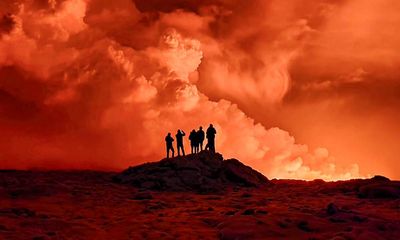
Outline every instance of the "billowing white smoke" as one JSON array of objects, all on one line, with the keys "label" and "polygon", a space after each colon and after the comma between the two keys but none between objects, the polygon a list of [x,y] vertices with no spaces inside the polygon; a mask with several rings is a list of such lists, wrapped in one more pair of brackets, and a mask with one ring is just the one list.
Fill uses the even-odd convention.
[{"label": "billowing white smoke", "polygon": [[[109,11],[103,10],[91,16],[86,15],[88,4],[92,1],[76,0],[68,0],[51,5],[52,10],[40,10],[21,4],[19,10],[13,17],[16,23],[12,31],[3,35],[0,41],[0,66],[15,66],[36,76],[34,80],[50,87],[45,97],[31,100],[45,110],[64,109],[68,114],[69,119],[81,130],[60,136],[55,134],[51,137],[55,141],[41,144],[54,147],[58,151],[37,152],[40,157],[48,159],[62,159],[63,166],[106,166],[122,168],[138,162],[156,160],[164,155],[163,137],[169,130],[173,135],[178,128],[187,132],[199,126],[207,127],[212,122],[217,128],[217,150],[223,153],[225,157],[235,157],[261,171],[270,178],[333,179],[358,177],[358,166],[354,165],[347,169],[338,169],[326,149],[320,148],[313,151],[304,145],[299,145],[289,133],[278,128],[267,129],[246,115],[233,103],[227,100],[212,101],[197,88],[202,63],[210,56],[205,72],[214,69],[219,80],[214,91],[219,91],[219,85],[240,84],[247,90],[233,93],[244,102],[248,94],[261,86],[261,95],[271,102],[277,102],[285,95],[289,84],[288,65],[296,49],[286,54],[277,51],[269,56],[257,56],[269,67],[264,67],[254,76],[254,71],[230,70],[214,53],[210,55],[210,46],[215,45],[219,48],[226,46],[203,36],[182,32],[162,20],[160,29],[155,29],[156,23],[150,26],[148,31],[137,33],[156,39],[153,44],[136,47],[135,43],[123,44],[107,24],[117,16],[123,18],[127,7],[132,9],[130,20],[121,21],[132,27],[140,24],[140,14],[129,1],[115,1],[121,4]],[[89,141],[98,142],[95,148],[77,149],[76,154],[66,153],[76,146]],[[43,162],[34,159],[21,165],[16,162],[16,167],[43,167]],[[233,49],[218,49],[219,53],[233,51]],[[82,160],[85,164],[76,163],[71,157]],[[229,53],[219,57],[229,58]],[[14,92],[16,98],[24,98]],[[17,156],[10,152],[7,156]],[[105,24],[103,28],[96,23]]]}]

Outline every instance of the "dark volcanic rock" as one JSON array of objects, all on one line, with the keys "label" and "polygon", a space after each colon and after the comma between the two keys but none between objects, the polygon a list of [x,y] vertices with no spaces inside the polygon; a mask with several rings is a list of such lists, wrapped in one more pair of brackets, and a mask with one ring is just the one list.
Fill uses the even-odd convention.
[{"label": "dark volcanic rock", "polygon": [[129,184],[142,189],[169,191],[184,191],[188,190],[202,192],[214,192],[222,190],[230,186],[253,187],[257,187],[265,185],[269,183],[268,179],[260,173],[245,165],[235,159],[224,160],[221,154],[216,153],[214,154],[207,151],[203,151],[198,154],[193,154],[182,157],[177,157],[170,159],[164,159],[158,162],[144,164],[129,168],[121,173],[112,178],[116,183]]},{"label": "dark volcanic rock", "polygon": [[380,198],[393,199],[400,198],[400,181],[392,181],[386,177],[377,175],[370,179],[357,180],[360,182],[356,186],[357,194],[359,198]]},{"label": "dark volcanic rock", "polygon": [[251,209],[247,209],[243,211],[242,215],[254,215],[255,213],[255,209],[249,208]]},{"label": "dark volcanic rock", "polygon": [[390,179],[386,177],[378,175],[376,175],[370,179],[373,181],[388,182],[390,182]]},{"label": "dark volcanic rock", "polygon": [[359,188],[358,195],[361,198],[400,198],[400,183],[396,182],[384,182],[382,183],[375,183],[366,185]]},{"label": "dark volcanic rock", "polygon": [[326,209],[327,214],[329,215],[333,215],[339,212],[339,208],[333,203],[329,203]]},{"label": "dark volcanic rock", "polygon": [[137,200],[148,200],[153,199],[153,197],[150,193],[144,192],[138,192],[140,193],[136,193],[133,197],[132,199]]},{"label": "dark volcanic rock", "polygon": [[235,240],[244,239],[248,240],[253,239],[288,239],[284,233],[277,231],[273,228],[267,223],[263,222],[252,216],[239,215],[237,216],[230,216],[224,221],[217,225],[216,229],[218,229],[218,238],[221,240]]}]

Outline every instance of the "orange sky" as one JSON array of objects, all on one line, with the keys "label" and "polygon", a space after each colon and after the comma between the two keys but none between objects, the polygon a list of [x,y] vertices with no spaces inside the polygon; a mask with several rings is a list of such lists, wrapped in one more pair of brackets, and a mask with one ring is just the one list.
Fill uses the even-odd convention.
[{"label": "orange sky", "polygon": [[175,133],[177,128],[183,128],[187,132],[200,125],[207,126],[211,121],[217,128],[217,149],[227,157],[235,157],[261,171],[270,178],[331,179],[345,179],[379,174],[400,180],[400,165],[398,161],[400,124],[400,81],[400,34],[397,29],[400,24],[400,2],[396,0],[313,0],[305,2],[298,0],[252,0],[248,1],[230,0],[134,0],[4,0],[0,5],[0,168],[70,168],[121,169],[133,164],[160,159],[165,154],[163,139],[167,131]]}]

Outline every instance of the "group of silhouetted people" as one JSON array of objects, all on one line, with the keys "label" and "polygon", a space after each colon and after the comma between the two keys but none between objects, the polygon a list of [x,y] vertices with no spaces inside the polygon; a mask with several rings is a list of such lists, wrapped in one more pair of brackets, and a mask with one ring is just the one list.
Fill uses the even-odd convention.
[{"label": "group of silhouetted people", "polygon": [[[215,140],[216,130],[211,123],[205,134],[202,127],[200,126],[198,130],[193,129],[189,135],[189,139],[191,147],[191,154],[197,153],[203,150],[203,143],[206,136],[207,142],[205,149],[215,153]],[[176,135],[175,134],[176,140],[177,150],[178,156],[182,155],[185,156],[183,141],[183,137],[187,135],[185,133],[182,129],[178,129]],[[169,132],[165,138],[167,154],[167,158],[169,158],[169,152],[172,151],[172,157],[174,157],[175,149],[174,151],[173,143],[174,139]]]}]

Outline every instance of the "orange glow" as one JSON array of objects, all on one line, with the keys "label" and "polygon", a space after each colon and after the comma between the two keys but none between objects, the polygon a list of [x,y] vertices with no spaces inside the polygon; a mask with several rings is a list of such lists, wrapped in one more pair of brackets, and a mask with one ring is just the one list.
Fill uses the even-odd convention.
[{"label": "orange glow", "polygon": [[324,0],[300,1],[178,0],[116,0],[112,1],[94,0],[6,0],[0,2],[0,168],[58,168],[122,169],[129,165],[157,160],[164,156],[163,139],[166,133],[181,128],[187,131],[213,122],[217,129],[217,149],[227,158],[234,157],[262,172],[270,178],[325,179],[329,180],[354,178],[377,174],[400,179],[400,165],[398,161],[400,123],[400,97],[399,66],[400,34],[397,29],[400,24],[400,2],[395,0],[375,1],[338,1]]}]

